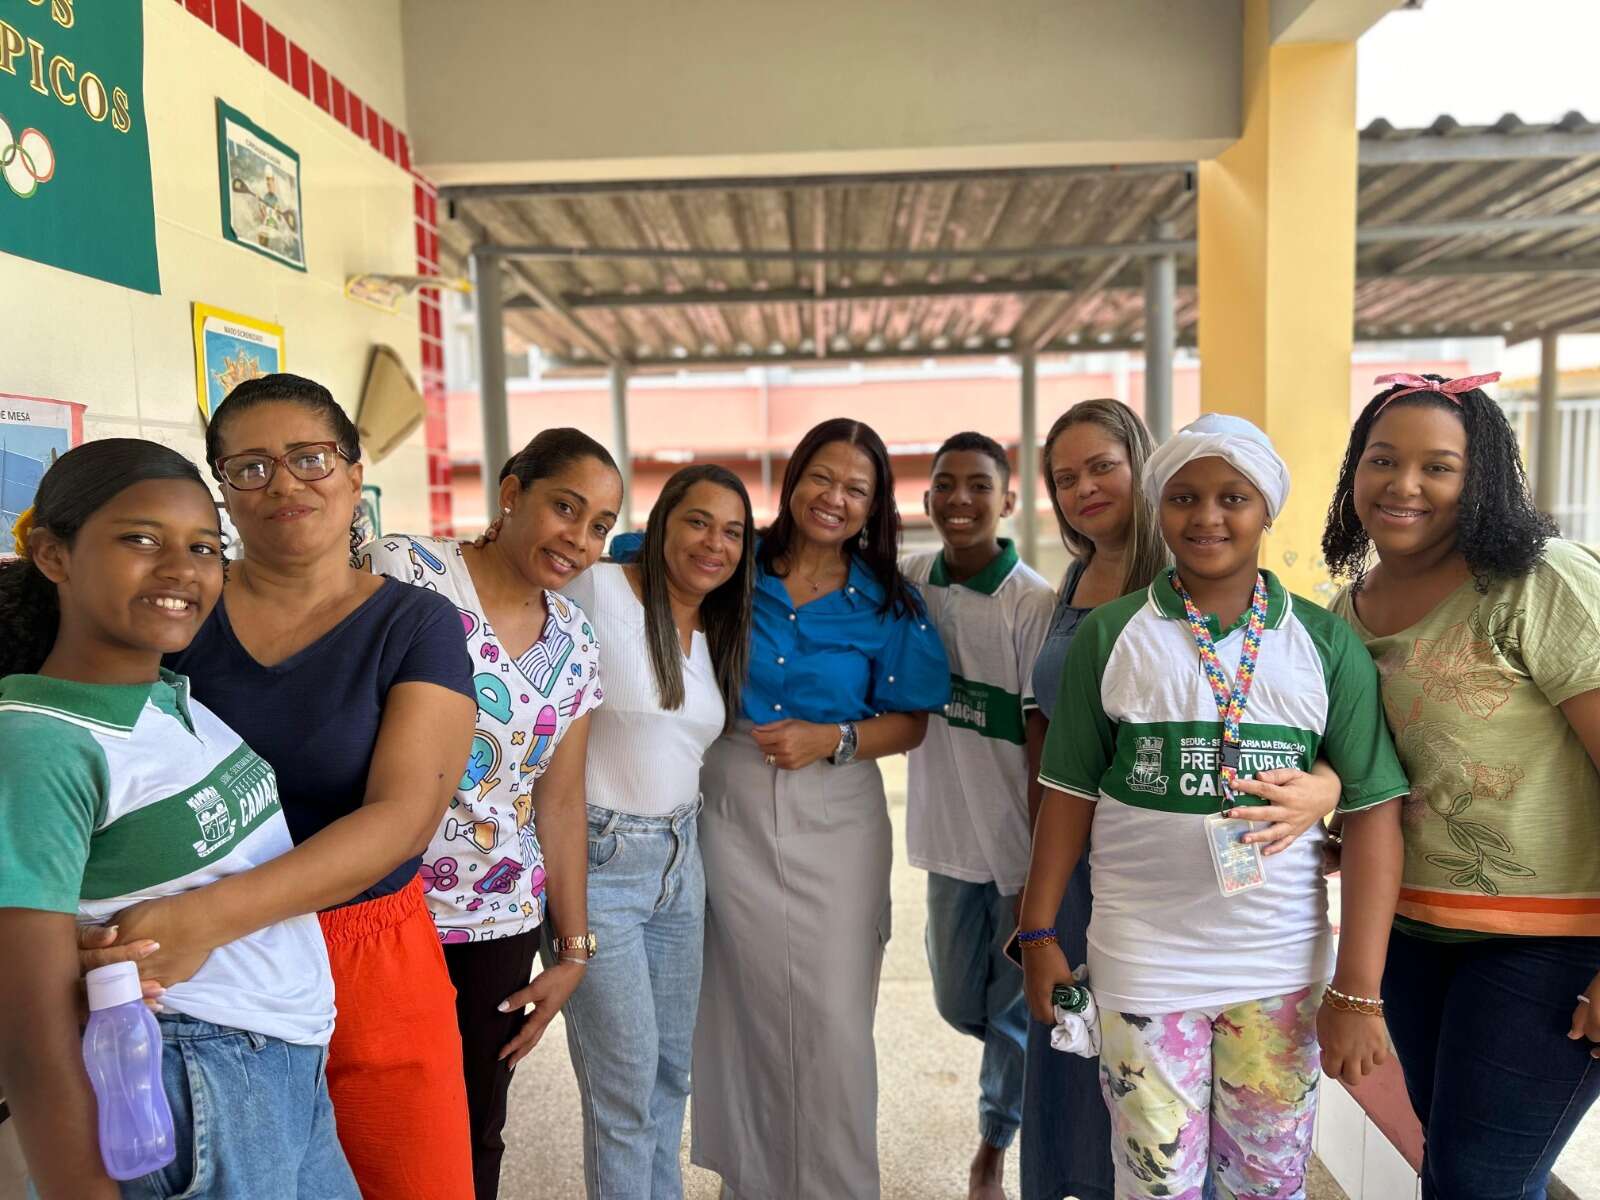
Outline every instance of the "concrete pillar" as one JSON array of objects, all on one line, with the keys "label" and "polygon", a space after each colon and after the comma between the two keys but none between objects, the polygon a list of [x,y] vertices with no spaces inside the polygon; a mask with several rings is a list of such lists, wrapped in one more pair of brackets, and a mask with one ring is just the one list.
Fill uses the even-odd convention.
[{"label": "concrete pillar", "polygon": [[1536,506],[1542,511],[1553,515],[1560,502],[1560,440],[1558,334],[1550,331],[1540,337],[1541,350],[1538,407],[1535,425],[1537,454],[1534,476]]},{"label": "concrete pillar", "polygon": [[1024,561],[1036,566],[1038,547],[1037,518],[1037,503],[1040,474],[1038,463],[1037,392],[1036,357],[1031,351],[1020,356],[1020,399],[1021,411],[1017,485],[1018,498],[1017,521],[1019,553]]},{"label": "concrete pillar", "polygon": [[476,324],[480,371],[480,411],[483,435],[483,456],[482,479],[484,489],[486,521],[493,521],[498,509],[499,472],[510,457],[510,442],[505,368],[505,347],[500,269],[496,258],[474,248],[470,265],[474,287]]},{"label": "concrete pillar", "polygon": [[613,364],[609,370],[613,436],[612,452],[621,474],[624,494],[615,531],[624,532],[632,528],[630,516],[633,501],[632,488],[632,466],[628,434],[627,399],[627,369],[619,364]]},{"label": "concrete pillar", "polygon": [[1355,113],[1356,49],[1354,42],[1271,45],[1269,0],[1245,0],[1242,67],[1243,137],[1216,159],[1198,164],[1198,279],[1202,409],[1242,415],[1266,430],[1289,465],[1293,479],[1292,499],[1263,546],[1263,562],[1301,595],[1328,596],[1331,589],[1319,553],[1322,526],[1349,429],[1358,164]]},{"label": "concrete pillar", "polygon": [[[1144,419],[1153,439],[1159,444],[1170,436],[1172,429],[1173,362],[1176,343],[1175,302],[1177,268],[1175,256],[1169,254],[1149,259],[1146,264],[1144,352]],[[1174,236],[1169,226],[1157,225],[1154,236],[1162,240]]]}]

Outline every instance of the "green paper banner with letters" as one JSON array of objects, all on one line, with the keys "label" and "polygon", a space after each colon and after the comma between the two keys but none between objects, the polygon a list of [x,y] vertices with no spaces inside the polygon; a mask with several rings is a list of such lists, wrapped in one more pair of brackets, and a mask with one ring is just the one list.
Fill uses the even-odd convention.
[{"label": "green paper banner with letters", "polygon": [[148,133],[144,113],[142,0],[0,0],[0,250],[151,294],[160,292]]}]

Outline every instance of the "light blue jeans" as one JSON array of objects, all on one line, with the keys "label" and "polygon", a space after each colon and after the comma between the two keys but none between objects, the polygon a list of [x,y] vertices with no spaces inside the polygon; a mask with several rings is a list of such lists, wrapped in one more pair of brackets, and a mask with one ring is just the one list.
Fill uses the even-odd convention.
[{"label": "light blue jeans", "polygon": [[325,1076],[327,1048],[294,1043],[176,1015],[161,1015],[162,1073],[176,1132],[176,1159],[166,1168],[121,1185],[124,1200],[235,1200],[360,1200],[360,1193],[339,1143]]},{"label": "light blue jeans", "polygon": [[589,805],[589,922],[598,944],[583,981],[564,1008],[569,1047],[582,1099],[585,1178],[589,1200],[681,1200],[680,1144],[689,1087],[693,1037],[701,980],[706,884],[696,831],[699,802],[662,817],[641,817]]},{"label": "light blue jeans", "polygon": [[1003,947],[1015,926],[1013,897],[1002,896],[994,883],[975,884],[933,872],[928,873],[926,943],[938,1012],[951,1026],[984,1042],[979,1079],[978,1128],[983,1142],[1002,1149],[1010,1146],[1021,1123],[1023,1076],[1029,1012],[1023,994],[1023,973],[1003,954]]}]

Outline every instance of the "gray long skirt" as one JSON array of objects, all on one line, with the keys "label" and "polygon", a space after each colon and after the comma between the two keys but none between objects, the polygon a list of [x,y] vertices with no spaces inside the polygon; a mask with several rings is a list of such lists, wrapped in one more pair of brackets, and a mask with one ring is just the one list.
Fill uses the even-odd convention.
[{"label": "gray long skirt", "polygon": [[873,1022],[884,951],[890,932],[891,830],[880,772],[873,761],[836,767],[823,761],[796,772],[768,766],[743,723],[708,750],[701,778],[704,803],[699,829],[707,883],[704,973],[694,1048],[692,1087],[692,1161],[719,1174],[738,1200],[877,1200],[880,1194],[876,1129],[877,1085]]}]

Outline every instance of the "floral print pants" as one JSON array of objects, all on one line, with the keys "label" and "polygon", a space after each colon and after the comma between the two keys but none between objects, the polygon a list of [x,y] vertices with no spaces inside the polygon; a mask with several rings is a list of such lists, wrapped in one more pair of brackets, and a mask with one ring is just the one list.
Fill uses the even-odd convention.
[{"label": "floral print pants", "polygon": [[1221,1200],[1265,1197],[1287,1200],[1303,1197],[1305,1171],[1311,1148],[1320,1070],[1315,1021],[1323,990],[1321,984],[1285,995],[1245,1002],[1224,1009],[1194,1010],[1155,1015],[1102,1012],[1101,1086],[1111,1117],[1117,1200],[1199,1200],[1206,1194]]}]

